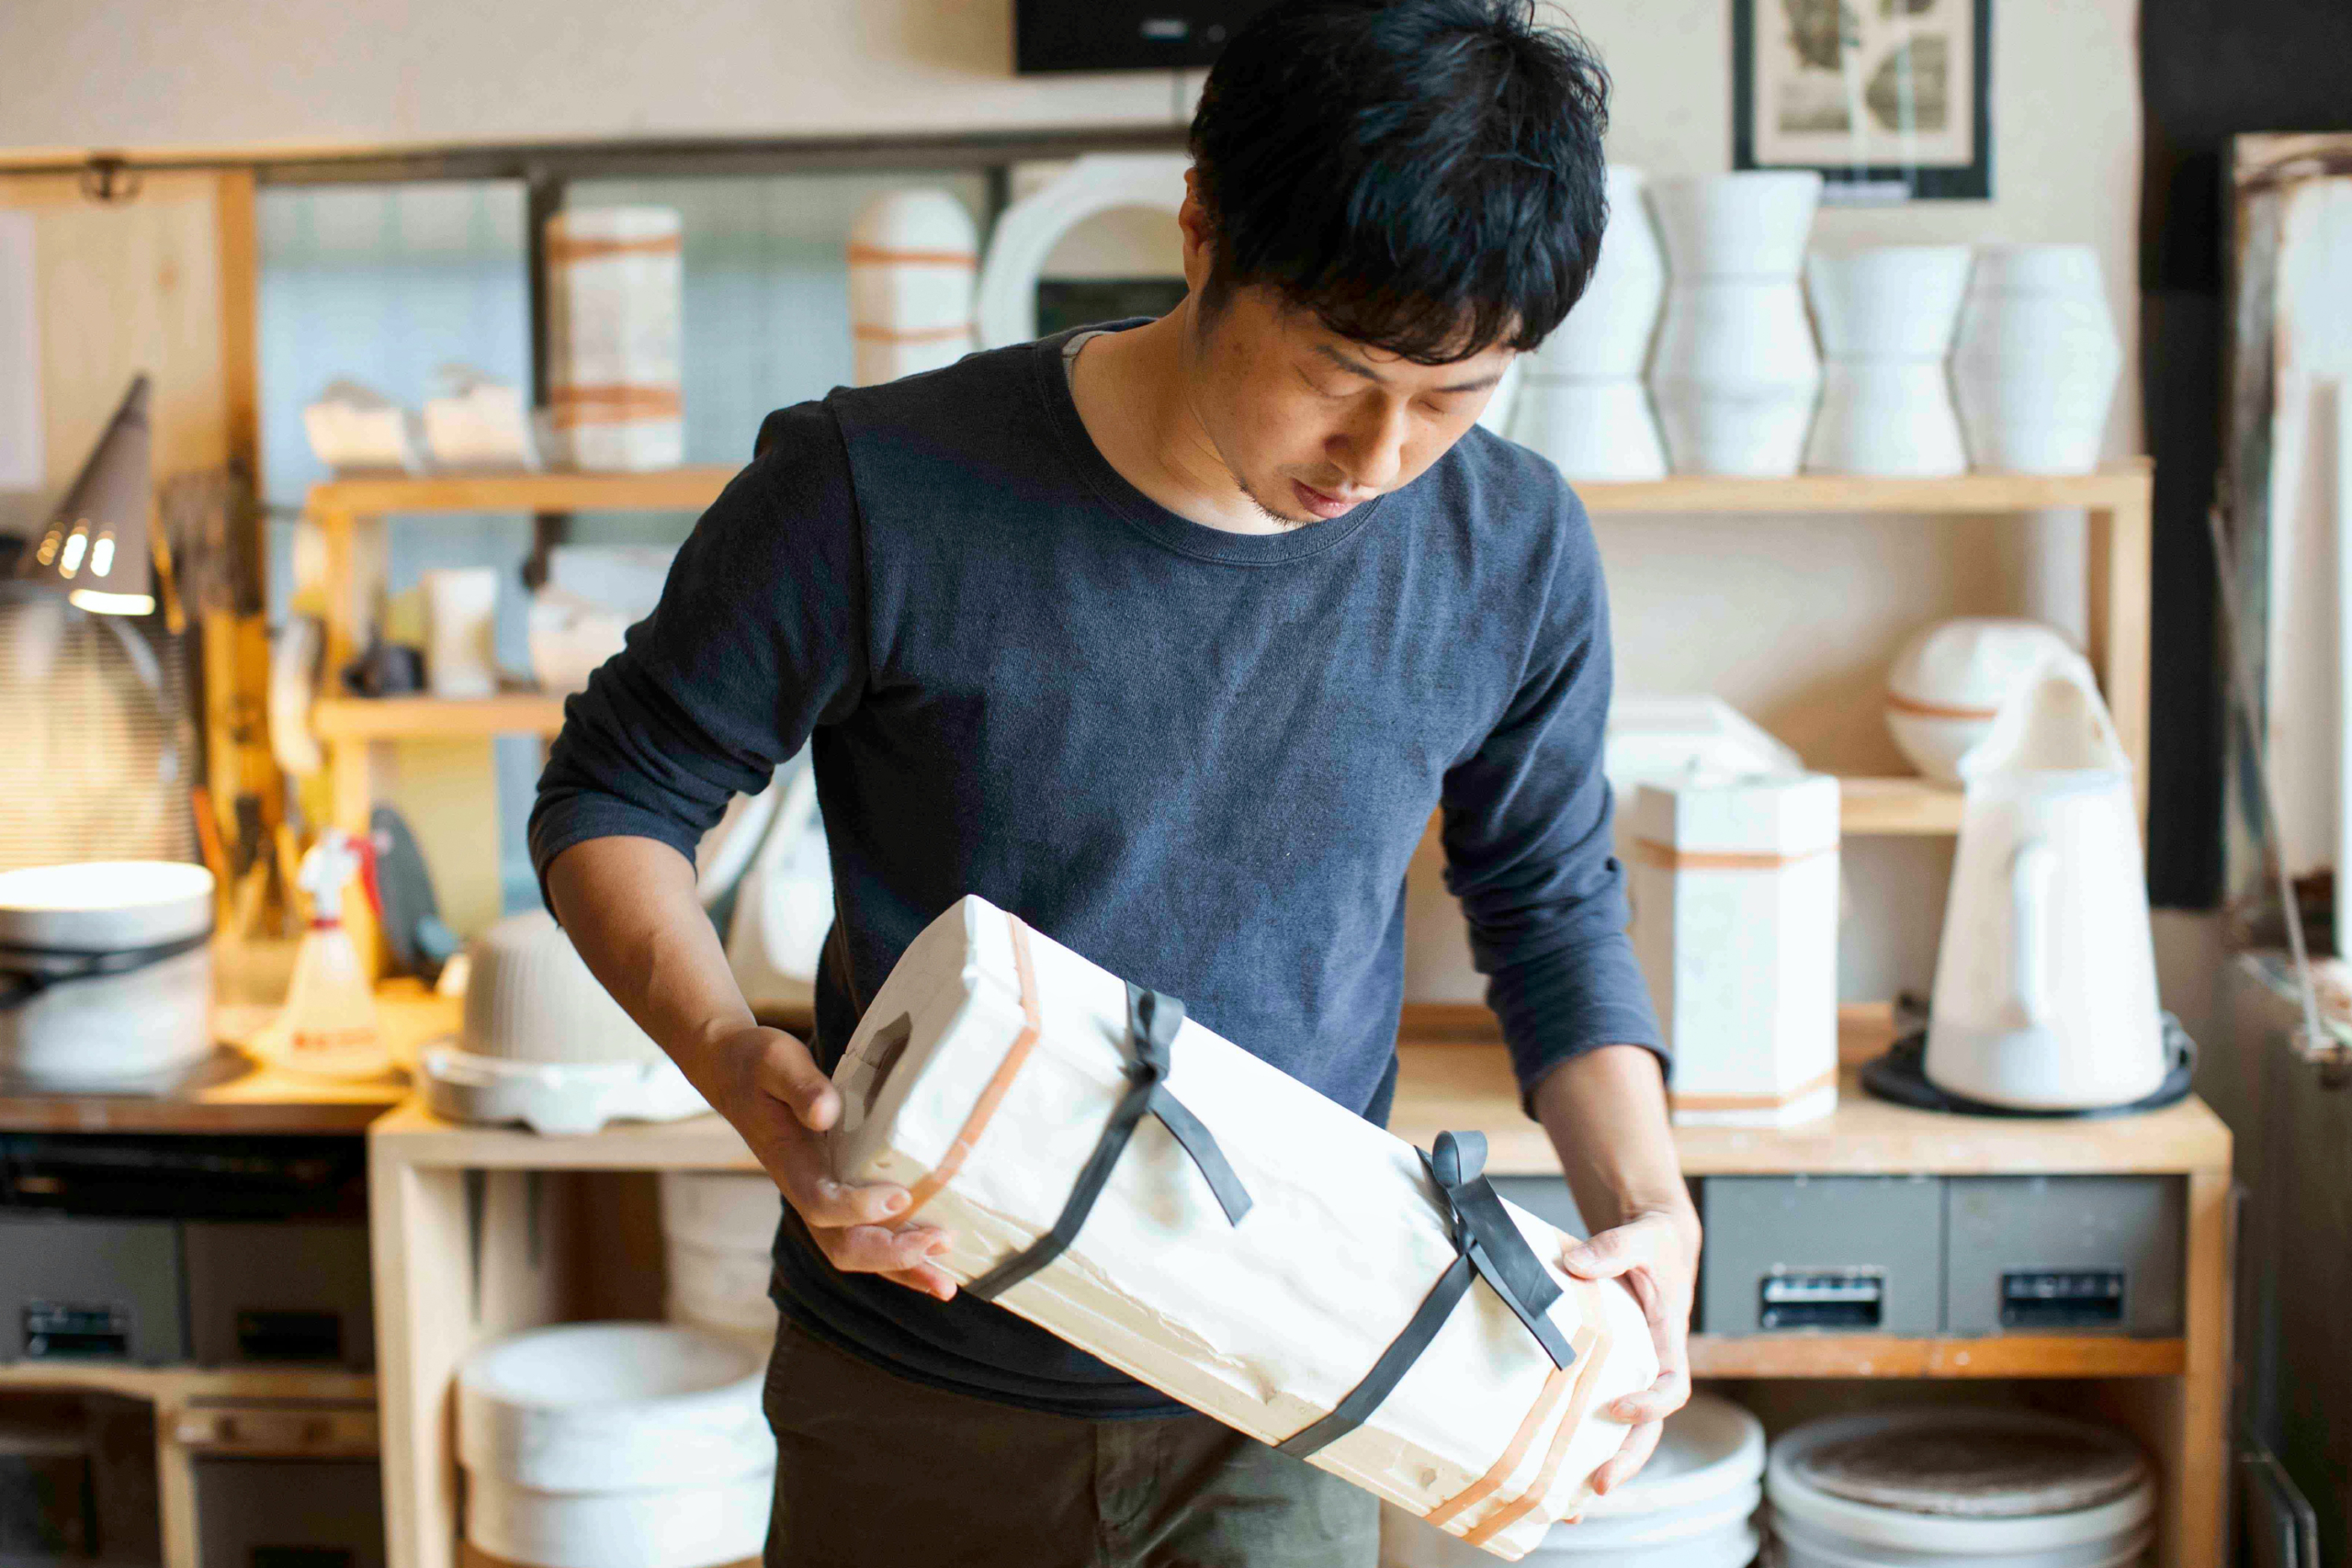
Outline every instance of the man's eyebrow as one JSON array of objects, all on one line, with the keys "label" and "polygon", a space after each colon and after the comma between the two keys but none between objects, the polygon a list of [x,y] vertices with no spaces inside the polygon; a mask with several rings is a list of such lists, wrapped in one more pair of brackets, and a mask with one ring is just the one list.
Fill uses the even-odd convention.
[{"label": "man's eyebrow", "polygon": [[[1344,371],[1361,377],[1376,384],[1385,384],[1386,378],[1370,365],[1328,344],[1317,344],[1311,346],[1314,352]],[[1501,378],[1501,371],[1472,380],[1441,387],[1435,389],[1442,394],[1465,393],[1487,389],[1498,384]]]}]

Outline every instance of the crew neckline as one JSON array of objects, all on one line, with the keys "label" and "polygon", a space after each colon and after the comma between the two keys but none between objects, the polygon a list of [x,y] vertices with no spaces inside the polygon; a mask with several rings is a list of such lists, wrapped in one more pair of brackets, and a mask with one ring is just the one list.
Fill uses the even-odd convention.
[{"label": "crew neckline", "polygon": [[1122,475],[1096,446],[1077,410],[1072,387],[1075,362],[1063,359],[1066,348],[1080,334],[1108,334],[1147,324],[1150,318],[1133,319],[1071,329],[1035,343],[1034,364],[1046,409],[1074,467],[1115,514],[1153,542],[1184,556],[1228,564],[1253,566],[1281,565],[1323,554],[1354,536],[1388,499],[1378,496],[1338,518],[1304,525],[1272,534],[1242,534],[1198,524],[1158,503]]}]

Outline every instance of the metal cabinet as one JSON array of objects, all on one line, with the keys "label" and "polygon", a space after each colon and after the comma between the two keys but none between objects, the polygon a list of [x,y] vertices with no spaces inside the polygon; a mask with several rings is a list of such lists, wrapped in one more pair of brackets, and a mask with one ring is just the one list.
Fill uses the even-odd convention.
[{"label": "metal cabinet", "polygon": [[1700,1185],[1704,1229],[1698,1327],[1703,1332],[1732,1335],[1799,1330],[1926,1336],[1936,1334],[1942,1308],[1941,1241],[1943,1198],[1938,1179],[1930,1177],[1708,1177]]},{"label": "metal cabinet", "polygon": [[184,1282],[181,1227],[171,1220],[100,1218],[37,1212],[0,1212],[0,1360],[79,1357],[164,1364],[186,1360],[187,1348],[182,1307]]},{"label": "metal cabinet", "polygon": [[2151,1337],[2182,1333],[2186,1195],[2182,1178],[2156,1176],[1956,1177],[1946,1179],[1945,1332],[1955,1335],[2105,1331]]}]

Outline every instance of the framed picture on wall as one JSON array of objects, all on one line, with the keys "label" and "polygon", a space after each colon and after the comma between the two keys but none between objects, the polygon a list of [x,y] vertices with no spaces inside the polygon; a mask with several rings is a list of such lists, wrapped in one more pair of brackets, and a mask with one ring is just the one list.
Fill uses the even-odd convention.
[{"label": "framed picture on wall", "polygon": [[1851,202],[1989,198],[1991,192],[1990,55],[1992,0],[1733,0],[1735,169],[1809,168],[1829,182],[1825,199]]}]

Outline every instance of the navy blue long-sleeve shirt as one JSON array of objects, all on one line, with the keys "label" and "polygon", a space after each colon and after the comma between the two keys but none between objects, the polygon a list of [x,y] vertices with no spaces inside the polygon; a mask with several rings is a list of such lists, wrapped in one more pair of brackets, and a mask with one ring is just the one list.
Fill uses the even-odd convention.
[{"label": "navy blue long-sleeve shirt", "polygon": [[[1090,441],[1052,340],[974,355],[946,369],[780,411],[764,422],[753,460],[700,521],[676,559],[659,606],[567,708],[530,824],[537,865],[594,837],[647,836],[689,855],[733,794],[759,790],[781,760],[809,745],[836,882],[838,923],[818,986],[815,1051],[829,1068],[906,944],[963,894],[978,893],[1119,976],[1182,998],[1193,1017],[1353,1111],[1385,1122],[1395,1079],[1407,863],[1439,806],[1449,877],[1523,1086],[1580,1052],[1612,1043],[1663,1047],[1630,946],[1601,759],[1611,673],[1604,585],[1580,503],[1548,463],[1476,428],[1411,484],[1335,519],[1266,536],[1216,531],[1168,512],[1124,480]],[[911,1378],[1030,1407],[1091,1416],[1169,1414],[1165,1398],[994,1305],[962,1295],[945,1304],[876,1277],[834,1271],[787,1208],[776,1247],[778,1304],[806,1330]]]}]

